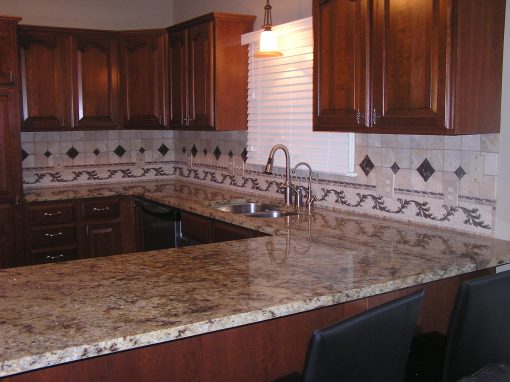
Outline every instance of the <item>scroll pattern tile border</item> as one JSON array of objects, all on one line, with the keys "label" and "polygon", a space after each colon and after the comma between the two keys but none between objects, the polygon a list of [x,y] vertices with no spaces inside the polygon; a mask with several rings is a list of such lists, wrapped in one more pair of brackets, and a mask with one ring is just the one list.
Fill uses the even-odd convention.
[{"label": "scroll pattern tile border", "polygon": [[[441,195],[422,193],[410,194],[397,192],[394,199],[385,198],[377,194],[374,186],[334,181],[319,181],[314,183],[314,191],[317,196],[317,205],[342,210],[349,210],[354,212],[439,226],[488,236],[494,234],[495,201],[462,198],[457,207],[448,207],[443,204]],[[179,162],[156,163],[140,168],[133,166],[85,166],[78,168],[66,168],[60,172],[49,169],[27,169],[24,173],[24,184],[26,188],[90,184],[91,182],[104,183],[147,180],[182,179],[195,182],[205,182],[214,186],[240,190],[272,197],[280,197],[284,189],[282,176],[268,176],[256,171],[248,171],[242,176],[228,174],[225,169],[212,166],[205,166],[198,168],[189,168]],[[299,178],[295,181],[304,185],[304,179]]]}]

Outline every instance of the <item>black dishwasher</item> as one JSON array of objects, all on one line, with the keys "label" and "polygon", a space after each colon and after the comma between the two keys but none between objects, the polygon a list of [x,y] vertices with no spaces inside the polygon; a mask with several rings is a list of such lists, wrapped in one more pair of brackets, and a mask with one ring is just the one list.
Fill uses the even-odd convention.
[{"label": "black dishwasher", "polygon": [[180,213],[178,209],[155,202],[140,198],[136,198],[135,202],[141,213],[140,226],[141,246],[140,250],[145,251],[169,248],[176,248],[181,246],[181,234]]}]

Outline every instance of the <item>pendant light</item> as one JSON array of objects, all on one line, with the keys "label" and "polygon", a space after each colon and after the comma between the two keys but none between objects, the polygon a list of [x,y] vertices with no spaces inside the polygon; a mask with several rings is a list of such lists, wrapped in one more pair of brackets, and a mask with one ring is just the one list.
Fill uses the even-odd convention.
[{"label": "pendant light", "polygon": [[277,35],[272,29],[272,20],[271,11],[272,7],[269,3],[269,0],[267,0],[266,4],[264,8],[264,19],[263,30],[260,36],[260,46],[259,51],[255,53],[255,57],[260,58],[274,57],[278,57],[283,55],[278,49]]}]

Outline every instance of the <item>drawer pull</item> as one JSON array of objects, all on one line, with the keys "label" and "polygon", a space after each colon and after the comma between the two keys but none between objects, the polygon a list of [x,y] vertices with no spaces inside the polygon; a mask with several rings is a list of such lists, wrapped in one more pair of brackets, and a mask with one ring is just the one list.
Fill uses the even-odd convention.
[{"label": "drawer pull", "polygon": [[44,234],[45,237],[54,238],[54,237],[58,237],[63,235],[63,232],[58,232],[53,234],[49,233]]},{"label": "drawer pull", "polygon": [[55,256],[48,255],[47,254],[46,259],[51,261],[60,259],[64,258],[64,254],[60,254]]},{"label": "drawer pull", "polygon": [[61,215],[62,213],[61,211],[57,211],[55,212],[44,212],[44,214],[43,215],[47,217],[51,217]]},{"label": "drawer pull", "polygon": [[111,209],[107,206],[103,208],[94,207],[92,210],[92,211],[97,212],[108,211]]}]

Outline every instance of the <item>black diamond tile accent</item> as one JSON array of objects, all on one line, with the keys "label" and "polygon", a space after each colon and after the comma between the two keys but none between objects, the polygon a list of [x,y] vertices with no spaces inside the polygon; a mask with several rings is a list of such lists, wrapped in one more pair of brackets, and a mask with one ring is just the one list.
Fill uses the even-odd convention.
[{"label": "black diamond tile accent", "polygon": [[207,150],[205,147],[203,151],[205,157],[206,156],[207,156],[208,151]]},{"label": "black diamond tile accent", "polygon": [[427,158],[425,159],[417,169],[418,172],[424,180],[426,183],[431,176],[432,176],[435,171],[435,170],[431,165]]},{"label": "black diamond tile accent", "polygon": [[145,150],[146,151],[144,147],[140,147],[138,151],[142,154],[144,154]]},{"label": "black diamond tile accent", "polygon": [[29,155],[26,151],[22,149],[21,152],[22,161],[24,161]]},{"label": "black diamond tile accent", "polygon": [[120,145],[114,150],[114,152],[119,158],[123,156],[125,154],[126,150]]},{"label": "black diamond tile accent", "polygon": [[242,152],[241,155],[242,158],[244,162],[246,162],[248,158],[248,152],[246,148],[247,147],[245,147]]},{"label": "black diamond tile accent", "polygon": [[214,151],[214,155],[216,159],[216,160],[220,160],[219,159],[221,155],[221,152],[218,146],[217,145]]},{"label": "black diamond tile accent", "polygon": [[94,155],[97,156],[101,153],[100,152],[99,149],[96,148],[93,152]]},{"label": "black diamond tile accent", "polygon": [[53,154],[48,150],[44,153],[44,157],[45,156],[48,158]]},{"label": "black diamond tile accent", "polygon": [[182,149],[182,153],[185,154],[186,152],[186,147],[183,146]]},{"label": "black diamond tile accent", "polygon": [[194,144],[191,150],[191,153],[193,157],[196,157],[196,155],[198,151],[195,145]]},{"label": "black diamond tile accent", "polygon": [[460,165],[457,170],[454,172],[456,176],[457,176],[459,180],[463,178],[466,174],[466,173],[462,167]]},{"label": "black diamond tile accent", "polygon": [[231,149],[228,154],[229,158],[232,158],[234,154],[233,153]]},{"label": "black diamond tile accent", "polygon": [[73,145],[66,153],[69,158],[74,159],[79,155],[79,152]]},{"label": "black diamond tile accent", "polygon": [[162,144],[158,149],[159,152],[164,156],[168,153],[169,149],[165,144]]},{"label": "black diamond tile accent", "polygon": [[395,175],[396,174],[399,172],[400,168],[396,162],[393,162],[395,163],[391,166],[391,169]]},{"label": "black diamond tile accent", "polygon": [[371,160],[368,155],[366,155],[359,165],[362,170],[366,176],[368,176],[375,166]]}]

